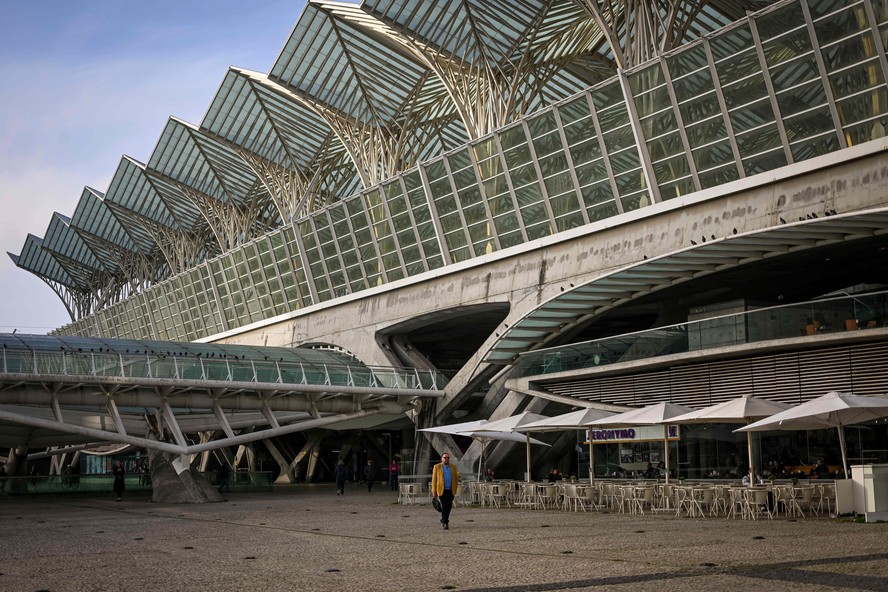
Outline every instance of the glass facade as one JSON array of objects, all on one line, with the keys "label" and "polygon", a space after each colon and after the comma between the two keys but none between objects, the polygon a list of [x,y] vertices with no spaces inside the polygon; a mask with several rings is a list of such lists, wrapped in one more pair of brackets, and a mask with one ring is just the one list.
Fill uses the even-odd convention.
[{"label": "glass facade", "polygon": [[63,333],[172,340],[193,340],[463,261],[704,189],[801,161],[884,136],[888,120],[888,63],[885,52],[888,30],[887,0],[791,0],[782,2],[671,53],[616,76],[514,124],[279,229],[59,330]]}]

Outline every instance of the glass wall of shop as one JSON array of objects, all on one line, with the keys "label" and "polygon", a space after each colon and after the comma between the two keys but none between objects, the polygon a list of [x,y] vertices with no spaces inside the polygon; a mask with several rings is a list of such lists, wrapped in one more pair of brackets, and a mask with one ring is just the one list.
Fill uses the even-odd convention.
[{"label": "glass wall of shop", "polygon": [[[842,461],[837,429],[822,430],[757,432],[753,434],[754,464],[764,478],[808,478],[811,467],[819,460],[823,460],[837,478],[842,478]],[[700,424],[682,426],[682,436],[678,449],[678,475],[687,478],[716,478],[739,479],[749,468],[747,434],[734,432],[741,425],[733,424]],[[888,424],[884,421],[845,427],[848,459],[850,465],[888,462]]]},{"label": "glass wall of shop", "polygon": [[[680,426],[681,440],[670,442],[670,464],[672,477],[678,479],[717,479],[740,480],[749,470],[747,434],[734,432],[740,424],[699,424]],[[809,478],[812,465],[821,459],[829,468],[834,478],[843,478],[837,429],[803,431],[780,431],[753,433],[754,466],[765,479]],[[597,443],[593,448],[596,478],[644,478],[649,461],[654,468],[665,461],[663,441]],[[849,465],[888,463],[888,420],[846,427],[845,431]],[[565,459],[564,467],[579,467],[577,477],[584,480],[589,478],[589,445],[579,437],[575,451],[576,459]],[[661,470],[659,479],[666,475]]]}]

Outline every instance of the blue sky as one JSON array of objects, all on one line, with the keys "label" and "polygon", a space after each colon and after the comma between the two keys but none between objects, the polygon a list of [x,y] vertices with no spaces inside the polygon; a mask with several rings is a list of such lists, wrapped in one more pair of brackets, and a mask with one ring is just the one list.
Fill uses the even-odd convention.
[{"label": "blue sky", "polygon": [[193,0],[134,2],[119,0],[0,0],[0,212],[0,332],[45,333],[70,321],[66,310],[54,292],[36,276],[15,267],[5,252],[20,253],[27,233],[43,237],[53,211],[71,216],[84,185],[105,191],[123,153],[146,163],[169,115],[199,124],[230,65],[268,72],[302,11],[303,0]]}]

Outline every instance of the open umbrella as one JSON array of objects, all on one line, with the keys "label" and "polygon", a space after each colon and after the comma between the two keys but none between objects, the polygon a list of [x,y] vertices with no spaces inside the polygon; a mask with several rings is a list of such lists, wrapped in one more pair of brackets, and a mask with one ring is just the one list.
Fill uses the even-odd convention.
[{"label": "open umbrella", "polygon": [[[616,412],[590,408],[576,411],[521,425],[514,430],[521,432],[527,432],[538,431],[542,432],[563,431],[586,429],[589,422],[615,415]],[[590,436],[589,441],[590,463],[590,483],[594,483],[594,464],[593,443]]]},{"label": "open umbrella", "polygon": [[751,424],[735,431],[807,430],[822,429],[835,427],[838,431],[843,467],[847,479],[848,473],[847,454],[844,431],[844,426],[881,418],[888,417],[888,399],[884,398],[857,395],[832,391],[824,395]]},{"label": "open umbrella", "polygon": [[[670,419],[670,423],[681,424],[714,423],[744,423],[749,424],[754,421],[788,409],[791,405],[748,396],[744,396],[678,416]],[[748,457],[751,471],[753,463],[753,441],[752,432],[747,432]]]},{"label": "open umbrella", "polygon": [[491,423],[486,419],[467,422],[419,429],[418,431],[465,436],[478,440],[482,445],[478,468],[478,477],[480,481],[480,473],[483,462],[483,456],[487,443],[494,440],[518,442],[549,446],[547,443],[532,438],[528,438],[521,434],[509,431],[496,430],[484,431],[477,431]]},{"label": "open umbrella", "polygon": [[[475,432],[481,435],[491,432],[506,432],[515,433],[523,425],[549,418],[546,416],[530,412],[523,412],[516,415],[489,422]],[[523,438],[526,442],[526,480],[530,481],[531,466],[530,453],[530,444],[534,443],[526,431]],[[543,443],[537,440],[534,442],[542,444]]]},{"label": "open umbrella", "polygon": [[668,484],[670,471],[668,436],[668,424],[672,418],[693,411],[690,408],[666,402],[662,402],[641,408],[632,410],[590,422],[586,425],[593,426],[614,427],[641,425],[663,425],[664,444],[666,471],[666,480]]}]

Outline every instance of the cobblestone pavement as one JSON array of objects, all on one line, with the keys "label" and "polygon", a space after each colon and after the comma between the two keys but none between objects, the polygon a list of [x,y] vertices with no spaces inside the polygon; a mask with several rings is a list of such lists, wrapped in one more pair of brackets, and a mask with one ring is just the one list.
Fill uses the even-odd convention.
[{"label": "cobblestone pavement", "polygon": [[381,488],[371,494],[351,483],[344,496],[337,496],[333,484],[295,486],[264,494],[230,494],[226,503],[194,505],[153,504],[144,494],[126,496],[119,504],[112,495],[0,497],[0,589],[5,592],[151,590],[155,592],[191,590],[365,590],[406,592],[423,590],[496,591],[603,590],[627,591],[675,589],[687,590],[888,590],[888,523],[868,524],[824,517],[747,521],[718,518],[676,518],[671,515],[643,515],[455,507],[449,531],[442,530],[437,514],[429,505],[398,506],[395,494]]}]

